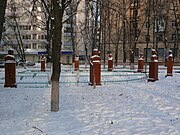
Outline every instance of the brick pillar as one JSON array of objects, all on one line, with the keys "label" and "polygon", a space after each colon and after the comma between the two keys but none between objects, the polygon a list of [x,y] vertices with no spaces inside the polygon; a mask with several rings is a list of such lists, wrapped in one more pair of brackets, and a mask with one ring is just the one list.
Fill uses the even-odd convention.
[{"label": "brick pillar", "polygon": [[109,54],[108,63],[108,71],[112,71],[113,69],[113,59],[112,54]]},{"label": "brick pillar", "polygon": [[141,53],[138,60],[138,72],[144,72],[144,63],[143,54]]},{"label": "brick pillar", "polygon": [[151,58],[151,62],[149,62],[149,77],[148,81],[154,82],[154,81],[158,80],[158,65],[157,54],[155,49],[152,49],[151,52],[152,53]]},{"label": "brick pillar", "polygon": [[172,52],[173,51],[169,50],[169,54],[167,64],[167,76],[173,76],[173,72],[172,74],[173,70],[173,57]]},{"label": "brick pillar", "polygon": [[41,71],[45,72],[45,67],[46,69],[45,65],[46,61],[45,62],[45,58],[46,57],[42,56],[41,61]]},{"label": "brick pillar", "polygon": [[74,66],[74,71],[78,71],[79,69],[79,57],[77,56],[75,57]]},{"label": "brick pillar", "polygon": [[17,87],[16,80],[16,63],[15,58],[13,54],[14,54],[13,50],[9,50],[8,53],[9,54],[5,56],[5,82],[4,87],[15,87],[15,88]]},{"label": "brick pillar", "polygon": [[96,49],[93,50],[93,56],[89,59],[91,60],[90,69],[90,80],[89,84],[91,85],[95,85],[93,84],[97,85],[101,85],[101,67],[100,58],[99,54],[100,54],[98,50]]}]

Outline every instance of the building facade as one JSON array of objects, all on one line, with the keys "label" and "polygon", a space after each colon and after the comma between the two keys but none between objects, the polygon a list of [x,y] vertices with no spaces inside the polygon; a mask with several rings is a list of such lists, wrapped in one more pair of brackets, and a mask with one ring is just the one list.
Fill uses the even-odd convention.
[{"label": "building facade", "polygon": [[164,62],[170,49],[173,51],[174,59],[175,62],[180,62],[180,4],[178,0],[152,0],[154,1],[148,0],[144,1],[140,0],[113,0],[109,1],[104,1],[103,6],[102,16],[103,16],[102,20],[103,25],[102,32],[103,38],[102,43],[103,49],[107,53],[103,53],[107,59],[109,52],[113,53],[113,57],[116,58],[115,62],[121,63],[125,62],[128,63],[130,62],[130,56],[131,53],[133,50],[135,63],[138,60],[140,53],[143,53],[145,58],[147,55],[147,59],[149,62],[151,55],[151,49],[153,48],[157,50],[158,59],[160,63]]},{"label": "building facade", "polygon": [[[3,59],[9,49],[12,48],[15,50],[15,54],[16,60],[22,59],[21,54],[24,53],[25,55],[25,59],[29,61],[38,62],[39,62],[42,55],[51,55],[51,37],[52,35],[50,31],[51,27],[51,19],[53,18],[48,18],[49,16],[47,10],[43,4],[41,2],[32,0],[8,0],[7,5],[6,11],[5,18],[6,19],[4,25],[3,37],[1,41],[0,48],[0,59]],[[73,42],[75,36],[76,22],[76,16],[72,14],[72,10],[66,10],[65,13],[63,20],[64,21],[62,35],[62,47],[61,58],[61,62],[67,64],[71,64],[72,62],[73,50],[73,46],[72,42]],[[73,5],[68,7],[68,9],[70,9]],[[47,5],[48,7],[48,3],[46,3]],[[49,50],[49,52],[46,51]]]},{"label": "building facade", "polygon": [[12,48],[16,51],[15,52],[16,59],[23,59],[18,55],[21,53],[25,53],[26,55],[26,60],[35,61],[33,62],[38,62],[41,56],[41,55],[45,55],[46,51],[45,49],[47,44],[46,35],[46,27],[44,23],[45,18],[42,5],[39,3],[34,3],[34,5],[33,6],[33,1],[12,0],[8,0],[6,10],[4,27],[3,38],[1,42],[1,51],[0,49],[1,54],[6,54],[9,49]]}]

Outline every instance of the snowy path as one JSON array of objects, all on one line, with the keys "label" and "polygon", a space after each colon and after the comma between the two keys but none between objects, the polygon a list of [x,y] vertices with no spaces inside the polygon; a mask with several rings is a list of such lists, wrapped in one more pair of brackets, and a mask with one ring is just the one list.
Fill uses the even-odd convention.
[{"label": "snowy path", "polygon": [[[131,82],[115,84],[108,84],[96,87],[96,89],[87,85],[78,86],[74,85],[64,86],[66,85],[60,87],[60,111],[56,113],[50,111],[50,88],[33,89],[27,88],[4,88],[0,85],[0,134],[7,135],[180,135],[180,74],[176,73],[171,77],[164,78],[164,72],[161,72],[159,76],[159,81],[146,83],[145,81],[131,83]],[[65,78],[70,80],[68,81],[72,81],[72,78]]]}]

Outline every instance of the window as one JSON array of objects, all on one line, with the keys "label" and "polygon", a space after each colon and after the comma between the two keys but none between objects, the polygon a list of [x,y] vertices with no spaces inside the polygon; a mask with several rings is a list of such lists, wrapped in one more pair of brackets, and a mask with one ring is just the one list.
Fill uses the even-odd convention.
[{"label": "window", "polygon": [[25,45],[26,49],[31,49],[31,44],[27,44]]},{"label": "window", "polygon": [[25,28],[25,30],[31,30],[31,26],[30,25],[26,25]]},{"label": "window", "polygon": [[172,49],[172,53],[174,57],[177,57],[178,55],[178,48],[170,48],[171,51]]},{"label": "window", "polygon": [[21,24],[19,27],[20,30],[23,30],[23,26]]},{"label": "window", "polygon": [[64,42],[63,49],[66,50],[71,50],[72,48],[72,42]]},{"label": "window", "polygon": [[31,26],[29,25],[20,25],[19,28],[21,30],[31,30]]},{"label": "window", "polygon": [[70,56],[66,56],[67,65],[68,64],[70,63]]},{"label": "window", "polygon": [[33,34],[33,39],[37,39],[37,34]]},{"label": "window", "polygon": [[79,55],[79,60],[81,61],[85,61],[86,60],[86,56],[84,55]]},{"label": "window", "polygon": [[73,32],[73,28],[69,27],[66,27],[64,31],[65,33],[69,33]]},{"label": "window", "polygon": [[38,49],[45,49],[45,45],[41,44],[39,44],[38,47]]},{"label": "window", "polygon": [[158,57],[164,57],[164,48],[158,48]]},{"label": "window", "polygon": [[34,43],[33,44],[33,49],[37,49],[37,46],[36,45],[38,44]]},{"label": "window", "polygon": [[147,57],[149,57],[150,59],[151,55],[151,48],[146,48],[148,49],[144,48],[144,57],[146,57],[146,49],[147,51]]},{"label": "window", "polygon": [[31,35],[23,35],[22,38],[25,39],[31,39]]},{"label": "window", "polygon": [[35,25],[33,25],[33,30],[36,30],[37,26]]},{"label": "window", "polygon": [[46,35],[38,35],[38,39],[46,39]]}]

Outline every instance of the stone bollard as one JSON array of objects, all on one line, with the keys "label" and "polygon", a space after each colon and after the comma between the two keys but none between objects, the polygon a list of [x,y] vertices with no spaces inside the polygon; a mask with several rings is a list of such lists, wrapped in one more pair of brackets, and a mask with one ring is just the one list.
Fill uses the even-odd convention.
[{"label": "stone bollard", "polygon": [[144,63],[143,54],[141,53],[138,60],[138,72],[144,72]]},{"label": "stone bollard", "polygon": [[173,51],[169,50],[169,54],[167,64],[167,75],[165,76],[173,76],[173,72],[172,74],[173,68],[173,57],[172,52]]},{"label": "stone bollard", "polygon": [[91,85],[95,85],[93,84],[97,85],[101,85],[101,66],[99,53],[100,52],[96,49],[93,50],[93,55],[90,59],[91,62],[90,67],[90,80],[89,84]]},{"label": "stone bollard", "polygon": [[45,62],[46,64],[45,58],[46,57],[42,56],[41,61],[41,71],[45,72]]},{"label": "stone bollard", "polygon": [[4,87],[15,87],[15,88],[17,87],[16,80],[16,63],[14,55],[14,51],[12,49],[8,51],[8,55],[5,56],[5,82]]},{"label": "stone bollard", "polygon": [[79,57],[77,56],[75,57],[74,66],[74,71],[78,71],[79,69]]},{"label": "stone bollard", "polygon": [[108,71],[112,71],[113,69],[113,59],[112,54],[109,54],[108,63]]},{"label": "stone bollard", "polygon": [[154,81],[158,80],[158,61],[156,51],[155,49],[152,49],[151,52],[152,53],[151,58],[151,62],[149,62],[149,77],[148,81],[154,82]]}]

